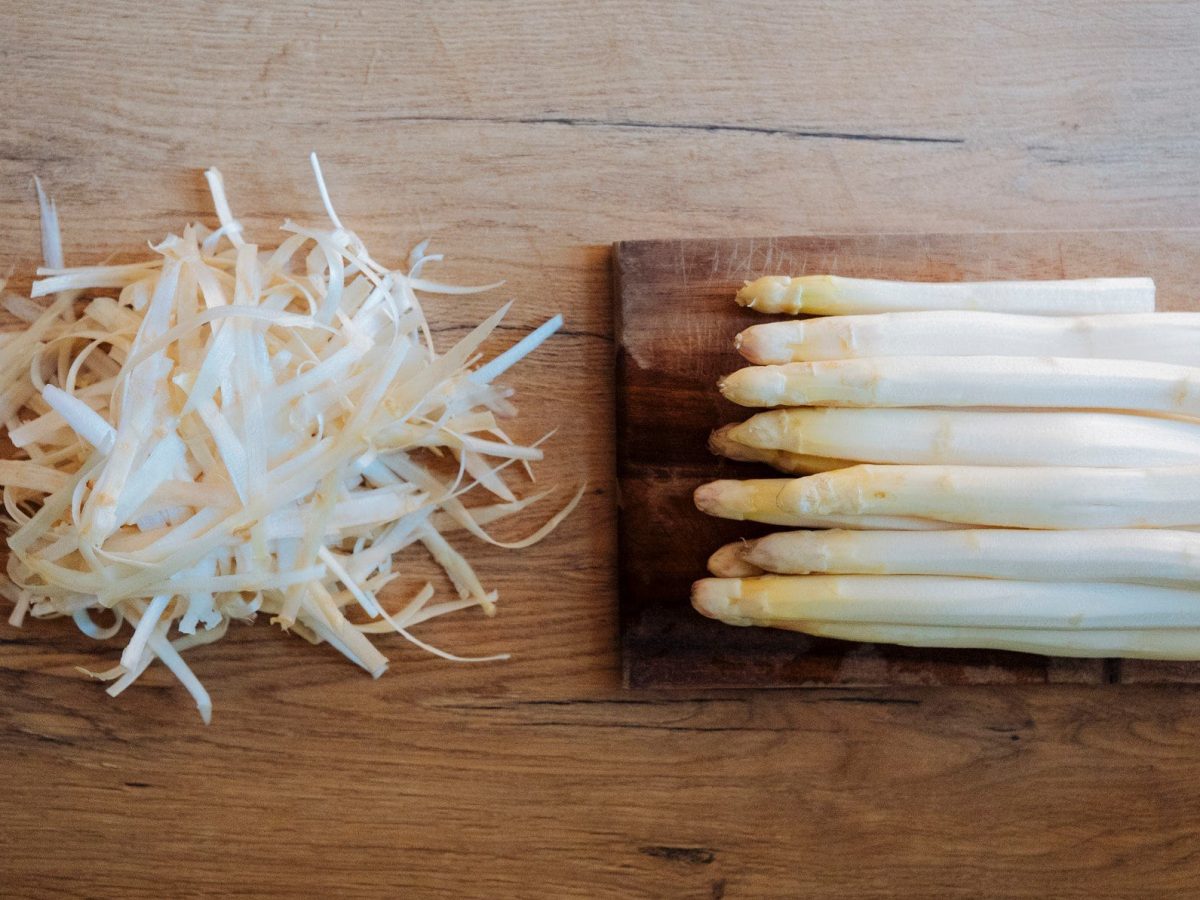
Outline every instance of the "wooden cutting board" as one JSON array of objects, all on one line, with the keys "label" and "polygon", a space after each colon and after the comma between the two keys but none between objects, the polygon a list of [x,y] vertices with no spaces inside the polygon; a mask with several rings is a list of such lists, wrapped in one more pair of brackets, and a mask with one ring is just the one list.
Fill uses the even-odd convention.
[{"label": "wooden cutting board", "polygon": [[768,532],[770,527],[710,518],[695,510],[690,495],[698,484],[717,478],[769,477],[777,474],[763,467],[715,458],[706,448],[707,435],[715,426],[745,417],[745,411],[723,400],[715,389],[716,378],[745,364],[732,348],[732,337],[747,325],[768,320],[733,303],[734,292],[746,281],[767,274],[831,273],[851,276],[929,281],[1151,275],[1157,281],[1159,310],[1200,309],[1195,285],[1200,266],[1200,231],[1078,232],[836,235],[759,239],[621,242],[614,249],[621,637],[625,685],[632,687],[801,686],[1037,683],[1200,682],[1200,663],[1062,659],[994,651],[918,649],[823,640],[777,630],[726,626],[696,614],[689,605],[690,582],[704,575],[706,557],[723,542]]}]

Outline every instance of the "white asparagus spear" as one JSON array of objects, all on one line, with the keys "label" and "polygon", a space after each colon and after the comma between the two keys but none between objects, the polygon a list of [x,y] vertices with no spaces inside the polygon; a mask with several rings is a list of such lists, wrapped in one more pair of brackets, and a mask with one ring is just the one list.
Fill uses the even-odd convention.
[{"label": "white asparagus spear", "polygon": [[737,520],[745,520],[798,528],[823,528],[917,530],[933,530],[952,528],[949,524],[920,518],[888,516],[824,515],[798,514],[779,508],[778,497],[782,489],[793,483],[793,478],[774,479],[718,480],[701,485],[694,492],[694,502],[699,510],[713,516]]},{"label": "white asparagus spear", "polygon": [[797,406],[874,407],[1013,407],[1055,409],[1104,409],[1200,417],[1200,368],[1139,361],[1039,357],[959,356],[901,356],[868,358],[747,367],[730,374],[719,383],[722,394],[734,403],[750,407]]},{"label": "white asparagus spear", "polygon": [[738,304],[766,313],[837,315],[927,310],[979,310],[1021,314],[1066,316],[1123,313],[1149,313],[1155,309],[1155,287],[1151,278],[1106,278],[1048,281],[926,282],[887,281],[827,275],[810,275],[801,277],[767,276],[746,284],[736,295]]},{"label": "white asparagus spear", "polygon": [[943,310],[776,321],[751,326],[735,337],[735,344],[749,361],[762,364],[888,356],[994,356],[1099,358],[1134,360],[1200,366],[1200,313],[1183,312],[1065,317],[1033,316],[971,311]]},{"label": "white asparagus spear", "polygon": [[[1200,659],[1200,628],[1080,628],[1083,619],[1071,614],[1056,628],[1007,628],[988,626],[959,626],[944,624],[902,624],[846,621],[819,621],[808,618],[779,618],[778,610],[772,610],[773,618],[750,618],[740,606],[740,599],[731,602],[731,595],[742,593],[741,579],[703,579],[693,585],[693,606],[704,615],[738,626],[758,625],[797,631],[820,637],[875,643],[886,643],[920,647],[997,649],[1060,656],[1177,659]],[[1050,589],[1037,598],[1037,607],[1044,609],[1048,602],[1060,602],[1064,596],[1056,589],[1081,587],[1077,585],[1023,583],[1033,590]],[[903,607],[912,578],[876,578],[876,582],[891,582],[892,606]],[[974,585],[931,588],[943,594],[948,588],[960,601],[975,589]],[[987,585],[974,579],[932,579],[943,582],[967,581]],[[1137,589],[1129,585],[1108,585],[1103,588]],[[810,583],[816,576],[790,579]],[[877,585],[873,593],[890,589],[883,585]],[[1186,592],[1195,603],[1195,593]],[[1094,590],[1098,585],[1082,585]]]},{"label": "white asparagus spear", "polygon": [[863,465],[789,480],[774,498],[779,510],[797,516],[907,516],[972,525],[1041,529],[1143,528],[1182,527],[1200,524],[1200,466],[1140,468],[953,466],[938,465]]},{"label": "white asparagus spear", "polygon": [[1128,629],[1200,629],[1200,591],[1136,584],[1021,581],[933,576],[817,575],[802,576],[766,575],[747,578],[708,578],[693,583],[692,604],[702,613],[735,625],[798,623],[877,624],[962,628],[1047,629],[1078,631]]},{"label": "white asparagus spear", "polygon": [[802,630],[814,636],[870,643],[881,643],[921,647],[1003,650],[1061,657],[1158,659],[1163,660],[1200,660],[1200,629],[1133,629],[1074,631],[1067,629],[995,629],[878,625],[845,625],[835,623],[790,630]]},{"label": "white asparagus spear", "polygon": [[720,427],[710,435],[709,448],[714,454],[738,461],[759,462],[772,466],[780,471],[795,474],[809,474],[821,472],[856,464],[855,461],[803,455],[774,450],[751,447],[739,443],[730,437],[729,432],[736,427],[736,423]]},{"label": "white asparagus spear", "polygon": [[729,543],[713,554],[710,571],[723,577],[746,576],[760,573],[797,574],[943,575],[1040,581],[1074,581],[1127,582],[1200,587],[1200,533],[1162,529],[1034,531],[999,529],[965,529],[935,532],[872,531],[853,532],[844,530],[778,532],[755,540]]},{"label": "white asparagus spear", "polygon": [[1016,465],[1133,467],[1200,464],[1200,423],[1098,412],[895,409],[800,408],[774,410],[757,414],[729,431],[728,437],[746,446],[802,454],[879,463],[1018,466]]}]

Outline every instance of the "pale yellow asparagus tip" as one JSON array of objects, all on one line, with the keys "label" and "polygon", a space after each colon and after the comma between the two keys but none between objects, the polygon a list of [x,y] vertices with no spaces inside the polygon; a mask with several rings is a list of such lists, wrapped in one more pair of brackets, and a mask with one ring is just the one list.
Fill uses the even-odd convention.
[{"label": "pale yellow asparagus tip", "polygon": [[790,479],[751,479],[747,480],[723,479],[701,485],[694,491],[694,501],[697,508],[704,513],[722,518],[744,520],[750,515],[778,512],[775,503],[778,492],[788,483]]},{"label": "pale yellow asparagus tip", "polygon": [[739,305],[765,313],[799,314],[803,307],[802,297],[804,289],[798,280],[785,276],[764,276],[752,282],[748,282],[737,292],[736,301]]},{"label": "pale yellow asparagus tip", "polygon": [[762,449],[781,449],[777,445],[782,443],[782,437],[778,434],[787,423],[786,418],[764,413],[753,416],[741,423],[734,426],[727,435],[728,439],[751,447],[758,447]]},{"label": "pale yellow asparagus tip", "polygon": [[787,379],[784,371],[777,366],[754,366],[740,369],[721,379],[718,385],[721,394],[727,399],[739,405],[751,407],[768,407],[778,405],[788,390]]},{"label": "pale yellow asparagus tip", "polygon": [[720,482],[711,482],[700,485],[696,488],[693,495],[694,503],[698,510],[710,514],[716,514],[712,511],[720,507],[721,490],[719,486]]},{"label": "pale yellow asparagus tip", "polygon": [[765,451],[758,448],[748,446],[735,440],[731,432],[740,427],[740,423],[731,423],[720,427],[712,432],[709,437],[708,446],[711,452],[715,455],[736,461],[749,462],[761,462],[769,464],[776,464],[776,457],[782,455],[776,451],[770,450]]},{"label": "pale yellow asparagus tip", "polygon": [[698,510],[707,514],[722,518],[745,520],[747,512],[755,509],[753,483],[730,479],[726,479],[706,483],[698,487],[694,493],[694,501]]},{"label": "pale yellow asparagus tip", "polygon": [[[734,346],[747,361],[756,364],[768,364],[780,362],[779,343],[774,337],[775,333],[770,327],[779,323],[768,323],[764,325],[755,325],[744,330],[735,337]],[[801,322],[790,322],[789,326],[800,326]],[[784,361],[791,361],[791,355]]]},{"label": "pale yellow asparagus tip", "polygon": [[794,453],[785,451],[752,447],[736,441],[730,433],[740,425],[734,423],[717,428],[710,436],[708,446],[712,453],[735,461],[763,463],[785,473],[802,475],[833,470],[858,464],[854,461]]},{"label": "pale yellow asparagus tip", "polygon": [[727,435],[734,428],[736,423],[731,423],[715,429],[710,435],[708,442],[708,449],[715,455],[733,459],[741,459],[731,454],[738,452],[738,445]]},{"label": "pale yellow asparagus tip", "polygon": [[742,556],[743,550],[749,546],[745,541],[737,541],[723,546],[713,553],[709,558],[707,565],[709,571],[712,575],[723,578],[749,577],[764,574],[764,570],[744,560]]},{"label": "pale yellow asparagus tip", "polygon": [[741,580],[736,578],[707,578],[696,581],[692,588],[692,604],[697,611],[706,616],[730,625],[747,626],[755,624],[754,620],[738,614],[734,607],[741,590]]}]

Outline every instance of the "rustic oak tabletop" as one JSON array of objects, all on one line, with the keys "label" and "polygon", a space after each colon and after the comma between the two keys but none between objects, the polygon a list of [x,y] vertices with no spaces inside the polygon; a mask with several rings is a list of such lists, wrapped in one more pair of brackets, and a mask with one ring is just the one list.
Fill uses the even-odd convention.
[{"label": "rustic oak tabletop", "polygon": [[586,477],[587,499],[557,534],[533,551],[477,556],[503,601],[494,621],[466,613],[430,624],[423,635],[460,652],[513,651],[509,664],[457,666],[384,641],[393,668],[379,681],[262,623],[191,656],[217,707],[206,729],[172,678],[156,670],[114,702],[73,668],[115,656],[58,621],[0,630],[0,894],[7,896],[619,897],[1190,897],[1200,892],[1200,693],[1195,688],[1016,686],[653,694],[623,691],[617,657],[610,254],[612,240],[812,233],[1098,229],[1170,230],[1200,227],[1200,5],[1174,2],[566,3],[79,3],[8,3],[0,28],[0,270],[26,286],[39,251],[31,177],[38,173],[58,199],[69,263],[126,255],[196,216],[211,220],[201,168],[219,165],[246,228],[267,243],[282,218],[320,219],[305,156],[318,151],[342,218],[397,263],[415,241],[432,236],[449,278],[507,280],[502,292],[438,303],[429,314],[447,341],[511,295],[518,301],[498,349],[558,309],[567,328],[516,372],[524,437],[558,425],[540,479],[567,488]]}]

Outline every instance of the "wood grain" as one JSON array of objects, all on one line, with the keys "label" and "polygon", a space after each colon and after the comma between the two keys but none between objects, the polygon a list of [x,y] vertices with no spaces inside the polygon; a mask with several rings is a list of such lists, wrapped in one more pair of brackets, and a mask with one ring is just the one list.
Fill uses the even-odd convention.
[{"label": "wood grain", "polygon": [[674,694],[621,691],[617,647],[609,244],[616,240],[802,233],[1166,229],[1200,227],[1200,13],[1192,2],[747,2],[736,5],[628,2],[235,2],[7,4],[0,29],[0,271],[26,283],[39,250],[30,178],[38,172],[59,198],[69,262],[126,254],[209,210],[200,169],[218,164],[245,226],[265,242],[283,217],[320,220],[305,155],[318,150],[342,217],[390,260],[427,236],[448,256],[448,277],[508,280],[503,293],[442,304],[430,312],[448,341],[510,294],[520,301],[497,349],[560,308],[568,329],[514,372],[528,436],[561,425],[541,480],[568,486],[584,476],[594,491],[553,540],[526,554],[483,554],[481,568],[503,595],[498,618],[432,622],[426,637],[463,652],[514,651],[506,666],[452,666],[391,644],[392,671],[374,683],[340,660],[256,626],[194,656],[217,705],[213,727],[202,729],[172,680],[160,673],[112,703],[72,668],[114,655],[52,622],[0,633],[0,742],[8,776],[0,800],[0,895],[19,897],[287,896],[624,898],[1190,896],[1200,889],[1193,837],[1200,806],[1197,734],[1200,694],[1188,687],[1020,687]]},{"label": "wood grain", "polygon": [[1193,291],[1200,232],[1172,231],[827,236],[622,242],[615,247],[617,462],[619,506],[619,583],[624,680],[633,687],[796,686],[1121,682],[1127,669],[1138,682],[1200,681],[1200,664],[1059,659],[996,651],[907,648],[825,640],[770,629],[730,627],[695,614],[688,601],[692,581],[704,575],[707,555],[723,544],[779,529],[707,517],[694,508],[692,493],[699,484],[719,478],[778,477],[773,469],[716,458],[707,448],[707,436],[716,425],[745,420],[746,410],[722,399],[715,387],[718,378],[746,364],[733,347],[733,335],[765,317],[735,305],[733,295],[745,281],[764,275],[831,273],[854,277],[938,281],[1150,275],[1156,280],[1158,307],[1165,310],[1200,309]]}]

